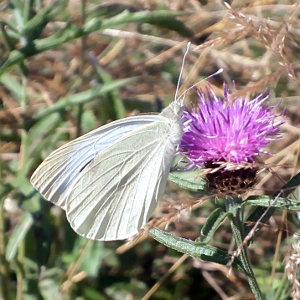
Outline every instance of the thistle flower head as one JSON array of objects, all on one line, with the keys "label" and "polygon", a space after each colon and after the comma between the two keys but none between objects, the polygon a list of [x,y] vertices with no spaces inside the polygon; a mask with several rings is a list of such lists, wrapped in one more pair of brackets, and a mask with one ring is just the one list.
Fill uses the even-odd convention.
[{"label": "thistle flower head", "polygon": [[250,101],[244,98],[239,98],[231,101],[226,85],[224,85],[224,95],[223,99],[216,96],[210,86],[206,88],[206,93],[201,90],[196,90],[200,100],[198,106],[190,111],[186,109],[183,114],[183,128],[184,132],[180,147],[180,152],[185,154],[189,160],[187,169],[204,166],[215,168],[220,166],[220,162],[231,164],[242,165],[246,163],[251,163],[255,162],[255,157],[261,153],[268,153],[262,148],[267,146],[272,140],[278,138],[279,130],[279,125],[283,123],[283,120],[278,120],[279,115],[272,112],[274,108],[269,106],[263,107],[263,102],[269,98],[262,93],[254,99]]},{"label": "thistle flower head", "polygon": [[263,107],[262,104],[268,97],[261,94],[251,101],[249,101],[244,98],[240,98],[230,102],[226,85],[224,85],[224,101],[216,96],[210,87],[206,87],[206,96],[202,90],[197,91],[200,101],[197,108],[195,108],[190,111],[186,109],[183,114],[184,132],[180,148],[181,152],[185,153],[194,165],[200,166],[209,161],[221,161],[230,162],[238,164],[245,162],[253,162],[256,155],[267,152],[261,148],[266,146],[279,135],[279,126],[284,121],[277,119],[278,115],[272,113],[273,107]]}]

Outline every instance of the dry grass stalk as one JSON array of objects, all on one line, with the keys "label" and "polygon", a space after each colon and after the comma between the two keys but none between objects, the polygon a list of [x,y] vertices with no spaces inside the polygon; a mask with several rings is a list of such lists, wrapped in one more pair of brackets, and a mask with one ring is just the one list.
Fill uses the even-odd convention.
[{"label": "dry grass stalk", "polygon": [[287,272],[288,278],[291,284],[292,289],[292,293],[291,294],[293,300],[299,300],[300,298],[300,282],[299,277],[300,257],[300,236],[296,234],[294,234],[295,243],[292,244],[292,245],[294,252],[288,257],[287,262],[285,268]]}]

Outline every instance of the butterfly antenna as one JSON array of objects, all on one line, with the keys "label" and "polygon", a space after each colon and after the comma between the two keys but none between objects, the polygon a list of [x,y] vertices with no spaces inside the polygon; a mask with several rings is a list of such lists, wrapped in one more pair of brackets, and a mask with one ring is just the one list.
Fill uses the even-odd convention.
[{"label": "butterfly antenna", "polygon": [[205,78],[199,81],[191,86],[187,89],[179,96],[178,100],[185,97],[186,93],[193,88],[203,81],[208,79],[223,72],[223,70],[221,67],[219,70]]},{"label": "butterfly antenna", "polygon": [[192,42],[188,42],[186,50],[184,55],[183,58],[182,64],[178,80],[175,94],[175,101],[177,98],[177,94],[178,96],[179,89],[181,82],[183,70],[186,58],[187,55],[190,49],[191,43]]}]

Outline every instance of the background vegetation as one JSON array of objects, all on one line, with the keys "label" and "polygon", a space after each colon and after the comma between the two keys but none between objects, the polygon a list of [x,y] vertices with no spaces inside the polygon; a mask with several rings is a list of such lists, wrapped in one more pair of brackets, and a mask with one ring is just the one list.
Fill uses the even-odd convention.
[{"label": "background vegetation", "polygon": [[[300,6],[294,1],[232,1],[229,6],[217,0],[207,1],[194,0],[184,1],[107,1],[103,3],[92,1],[71,1],[8,0],[0,2],[0,202],[0,267],[2,299],[215,299],[253,299],[244,275],[227,267],[185,256],[158,243],[149,237],[143,237],[142,241],[126,245],[122,242],[93,242],[76,235],[70,228],[63,211],[44,200],[29,183],[30,176],[43,159],[57,147],[78,136],[113,120],[145,112],[158,112],[173,99],[183,56],[187,41],[192,41],[192,46],[185,65],[181,91],[221,68],[225,71],[209,80],[216,93],[221,95],[224,81],[236,96],[252,97],[265,90],[271,91],[270,103],[277,106],[278,111],[286,110],[287,122],[282,126],[283,138],[273,143],[268,150],[275,155],[262,158],[272,169],[261,174],[261,179],[252,193],[269,194],[291,178],[299,169],[300,101],[299,69],[300,29]],[[292,293],[292,283],[287,280],[285,265],[293,252],[291,236],[299,230],[299,219],[296,213],[278,209],[270,220],[255,237],[250,252],[257,280],[268,299],[288,299]],[[199,194],[185,191],[170,183],[163,201],[164,206],[156,211],[158,217],[183,203],[190,203],[191,212],[181,213],[177,221],[169,224],[168,232],[193,240],[198,237],[201,227],[212,210],[223,205],[221,201],[208,200],[201,206],[193,207],[193,201],[199,198]],[[229,251],[235,249],[230,244],[232,234],[226,221],[218,230],[212,244]],[[186,97],[187,104],[197,99],[192,90]],[[281,298],[275,298],[275,288],[282,290]]]}]

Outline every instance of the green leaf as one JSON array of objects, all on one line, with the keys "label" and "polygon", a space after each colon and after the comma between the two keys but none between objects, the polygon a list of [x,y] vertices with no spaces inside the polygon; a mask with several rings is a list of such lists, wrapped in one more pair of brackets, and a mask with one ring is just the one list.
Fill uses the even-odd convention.
[{"label": "green leaf", "polygon": [[21,32],[21,36],[26,37],[31,41],[38,38],[47,24],[50,20],[50,17],[56,14],[62,7],[62,1],[51,1],[53,2],[49,5],[44,7],[38,10],[35,10],[36,14],[27,21],[24,25]]},{"label": "green leaf", "polygon": [[29,196],[33,192],[32,187],[28,180],[28,175],[32,169],[36,167],[41,160],[41,154],[43,150],[47,152],[50,144],[50,150],[56,147],[57,139],[61,140],[61,137],[63,133],[56,130],[60,123],[60,114],[55,113],[43,119],[36,123],[30,131],[30,133],[26,142],[26,146],[28,153],[28,158],[24,162],[22,168],[16,170],[16,176],[12,183],[13,186],[19,190],[25,195]]},{"label": "green leaf", "polygon": [[37,121],[43,119],[47,117],[55,112],[58,112],[70,107],[75,106],[86,103],[95,99],[95,98],[126,85],[133,82],[136,78],[127,78],[125,79],[116,80],[100,86],[96,86],[88,90],[69,96],[61,98],[52,106],[42,110],[37,113],[33,120],[33,121]]},{"label": "green leaf", "polygon": [[[114,117],[113,115],[112,118],[120,119],[125,117],[125,108],[123,102],[119,93],[117,89],[113,89],[113,90],[107,92],[107,96],[106,96],[108,104],[110,105],[103,105],[103,109],[104,108],[108,109],[113,108]],[[98,75],[99,83],[106,84],[114,82],[114,80],[111,75],[102,68],[101,67],[97,60],[92,57],[90,58],[93,59],[92,67],[93,66],[97,75]],[[110,118],[109,114],[106,120]]]},{"label": "green leaf", "polygon": [[31,213],[27,212],[25,213],[24,213],[22,218],[15,228],[8,241],[7,247],[6,250],[6,260],[8,261],[12,261],[12,260],[16,255],[18,247],[21,241],[23,241],[27,233],[31,227],[33,223],[33,219]]},{"label": "green leaf", "polygon": [[178,33],[184,37],[188,38],[192,38],[194,35],[193,31],[186,27],[183,22],[180,21],[175,18],[171,17],[172,18],[166,18],[163,20],[160,19],[149,22],[149,23],[158,27],[165,28],[174,31]]},{"label": "green leaf", "polygon": [[206,221],[201,230],[201,235],[196,241],[197,243],[201,243],[205,244],[209,242],[220,225],[230,214],[231,213],[226,213],[221,210],[223,209],[217,208],[210,214]]},{"label": "green leaf", "polygon": [[15,99],[22,99],[23,97],[23,89],[19,82],[13,77],[8,74],[3,74],[0,78],[0,82],[8,89],[11,91]]},{"label": "green leaf", "polygon": [[[90,248],[88,250],[85,254],[82,262],[80,266],[80,269],[86,272],[88,276],[96,278],[99,271],[99,269],[100,265],[103,258],[104,252],[103,253],[104,246],[103,242],[95,241],[94,241]],[[85,240],[85,244],[87,243]]]},{"label": "green leaf", "polygon": [[50,251],[53,244],[52,244],[54,237],[54,226],[49,219],[43,212],[40,207],[46,202],[39,197],[35,197],[36,202],[32,204],[28,200],[27,203],[22,203],[23,208],[29,211],[33,212],[34,221],[26,237],[24,245],[24,250],[25,256],[35,262],[39,267],[46,266],[49,260]]},{"label": "green leaf", "polygon": [[[246,228],[245,229],[245,235],[248,235],[249,233],[255,225],[251,226],[246,225],[251,223],[255,223],[259,221],[263,223],[266,223],[274,213],[276,207],[272,206],[265,207],[261,206],[260,206],[254,210],[250,216],[247,219],[245,223]],[[274,193],[273,198],[275,198],[279,196],[284,197],[286,197],[294,191],[300,184],[300,172],[299,172],[287,183],[279,190],[278,191]],[[260,230],[261,226],[258,226],[256,230],[256,231]]]},{"label": "green leaf", "polygon": [[[93,300],[107,300],[107,297],[101,295],[96,289],[97,288],[92,288],[86,285],[86,286],[83,287],[83,293],[84,299]],[[125,297],[126,299],[126,296]]]},{"label": "green leaf", "polygon": [[135,7],[132,5],[123,4],[119,3],[103,3],[93,8],[93,10],[88,13],[88,20],[94,18],[110,18],[115,16],[123,12],[124,11],[135,12],[139,11],[137,7]]},{"label": "green leaf", "polygon": [[39,280],[38,284],[40,292],[42,295],[44,300],[54,300],[52,299],[58,300],[62,300],[64,299],[60,291],[60,288],[58,283],[56,282],[51,278],[45,276],[41,276],[41,280]]},{"label": "green leaf", "polygon": [[147,23],[154,24],[158,22],[163,22],[166,20],[170,21],[170,18],[174,18],[178,16],[186,15],[188,13],[183,13],[173,12],[165,10],[151,12],[147,11],[136,12],[132,13],[125,11],[109,19],[101,20],[94,18],[87,22],[83,27],[79,27],[73,24],[67,24],[67,26],[51,36],[43,39],[33,41],[20,49],[12,51],[7,59],[1,64],[0,75],[2,75],[8,69],[17,63],[19,63],[25,59],[37,54],[61,45],[80,37],[88,35],[97,31],[112,27],[129,22],[138,23]]},{"label": "green leaf", "polygon": [[203,192],[204,196],[208,194],[208,191],[206,189],[206,184],[205,180],[201,177],[200,177],[198,173],[192,172],[183,172],[175,171],[170,173],[168,179],[172,182],[185,189],[188,190],[196,192]]},{"label": "green leaf", "polygon": [[43,297],[44,300],[51,300],[55,299],[56,300],[63,299],[63,297],[60,292],[60,288],[58,284],[53,279],[49,278],[45,278],[41,277],[44,279],[40,280],[39,280],[38,284],[40,292]]},{"label": "green leaf", "polygon": [[29,132],[27,141],[29,149],[29,154],[35,156],[37,156],[35,155],[41,151],[36,150],[40,147],[41,149],[45,148],[43,141],[44,142],[50,136],[53,138],[52,136],[56,131],[59,126],[64,126],[64,122],[60,123],[61,119],[61,115],[57,113],[54,113],[47,117],[48,118],[43,118],[34,124],[31,128]]},{"label": "green leaf", "polygon": [[250,196],[249,198],[242,203],[242,206],[250,205],[257,206],[277,208],[282,208],[296,211],[300,211],[300,204],[299,199],[293,199],[281,198],[269,196]]},{"label": "green leaf", "polygon": [[[226,266],[230,261],[230,255],[226,252],[213,246],[206,244],[200,244],[196,242],[179,237],[176,237],[164,231],[157,228],[154,228],[149,231],[149,235],[159,242],[168,247],[182,253],[190,255],[190,256],[199,258],[205,261],[213,262],[221,264]],[[243,267],[239,258],[235,258],[234,262],[233,262],[232,266],[244,273],[247,273]]]},{"label": "green leaf", "polygon": [[12,183],[12,186],[19,190],[24,196],[29,197],[35,189],[33,187],[29,181],[26,174],[23,173],[23,170],[20,170],[20,171],[17,175]]}]

